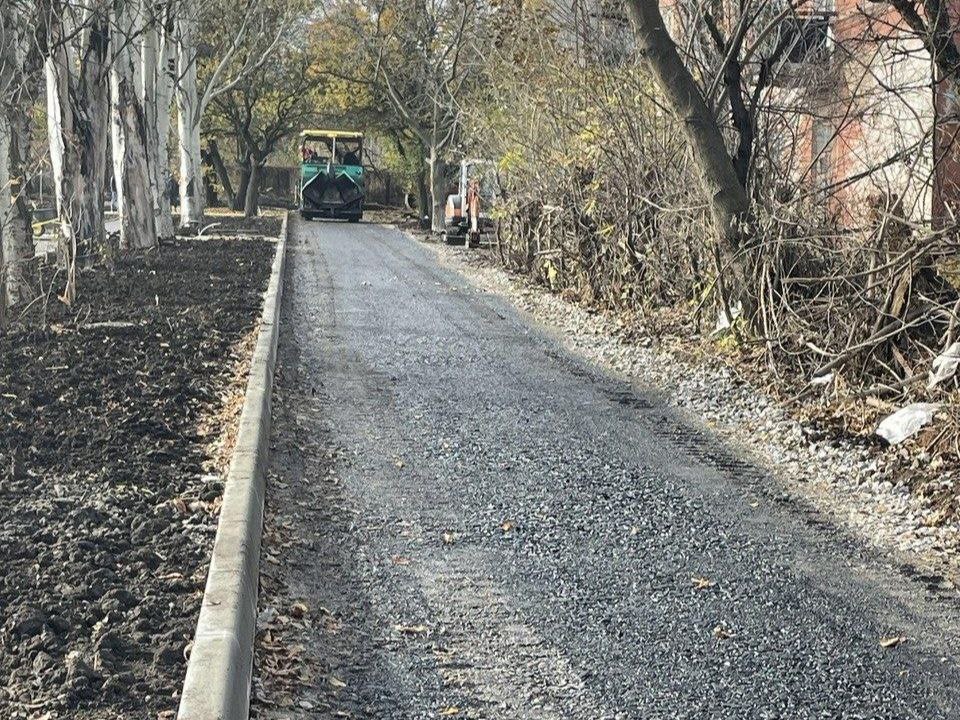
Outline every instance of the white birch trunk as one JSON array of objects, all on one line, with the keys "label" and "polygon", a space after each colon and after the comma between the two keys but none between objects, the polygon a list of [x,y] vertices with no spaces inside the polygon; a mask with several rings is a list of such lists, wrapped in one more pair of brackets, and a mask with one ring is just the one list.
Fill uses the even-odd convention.
[{"label": "white birch trunk", "polygon": [[[30,144],[32,122],[31,107],[18,105],[13,107],[8,117],[12,141],[9,153],[11,178],[14,182],[11,197],[11,217],[4,234],[4,255],[7,265],[6,286],[10,305],[33,298],[34,293],[26,273],[27,263],[34,255],[32,217],[26,197],[27,171],[27,161]],[[25,63],[27,50],[24,43],[22,59]]]},{"label": "white birch trunk", "polygon": [[55,50],[56,55],[46,57],[44,65],[46,84],[48,140],[57,212],[61,232],[59,253],[68,270],[68,302],[72,301],[71,293],[69,288],[73,273],[77,242],[74,220],[75,213],[71,201],[75,194],[67,168],[69,161],[67,154],[67,128],[72,127],[72,110],[69,99],[68,62],[66,49],[61,47]]},{"label": "white birch trunk", "polygon": [[118,5],[115,20],[115,50],[111,73],[111,84],[113,99],[113,113],[117,126],[118,141],[114,153],[115,168],[119,164],[119,188],[118,195],[122,197],[120,245],[124,248],[140,249],[155,246],[156,238],[152,176],[148,163],[146,122],[139,98],[142,89],[138,81],[139,63],[136,36],[141,29],[136,18],[136,8],[131,0]]},{"label": "white birch trunk", "polygon": [[173,238],[175,234],[170,198],[167,189],[171,175],[169,155],[169,145],[171,121],[171,107],[174,95],[176,66],[175,47],[172,35],[165,30],[161,38],[161,69],[157,76],[156,99],[156,114],[157,154],[159,161],[156,167],[157,183],[160,193],[160,221],[158,225],[158,235],[162,238]]},{"label": "white birch trunk", "polygon": [[144,0],[143,12],[150,24],[145,30],[142,41],[141,99],[146,123],[147,140],[146,145],[148,163],[151,173],[151,192],[153,199],[154,220],[159,241],[172,239],[175,234],[169,197],[167,191],[169,176],[168,141],[173,85],[173,79],[169,64],[172,59],[172,39],[168,37],[166,23],[169,10],[165,5],[156,6],[155,11],[151,10],[151,0]]},{"label": "white birch trunk", "polygon": [[53,57],[46,57],[44,64],[46,87],[46,108],[48,139],[56,208],[62,222],[65,197],[64,180],[65,151],[63,110],[70,108],[66,98],[67,89],[61,75],[65,70],[59,69]]},{"label": "white birch trunk", "polygon": [[[90,6],[83,31],[79,33],[72,32],[60,25],[53,28],[50,55],[45,59],[48,111],[48,129],[58,211],[61,228],[60,256],[67,273],[63,302],[72,303],[76,292],[76,265],[78,252],[82,248],[88,252],[103,249],[110,252],[104,241],[103,200],[109,131],[109,91],[107,73],[109,23],[104,2]],[[72,49],[68,43],[79,43],[79,48]]]},{"label": "white birch trunk", "polygon": [[116,81],[116,72],[111,72],[110,92],[111,98],[110,127],[111,153],[113,176],[112,185],[116,200],[114,210],[122,215],[124,205],[122,176],[123,172],[124,142],[119,105],[118,89]]},{"label": "white birch trunk", "polygon": [[29,288],[23,273],[23,263],[33,255],[31,230],[24,200],[20,196],[25,186],[23,154],[28,144],[29,122],[29,111],[23,99],[23,75],[27,54],[27,39],[20,12],[15,5],[6,19],[0,21],[0,291],[0,311],[29,297]]},{"label": "white birch trunk", "polygon": [[182,3],[178,14],[176,35],[177,43],[177,75],[179,79],[177,86],[178,129],[180,149],[180,172],[181,228],[195,228],[202,223],[204,198],[202,176],[200,121],[202,115],[198,90],[195,41],[197,20],[195,8],[192,3]]}]

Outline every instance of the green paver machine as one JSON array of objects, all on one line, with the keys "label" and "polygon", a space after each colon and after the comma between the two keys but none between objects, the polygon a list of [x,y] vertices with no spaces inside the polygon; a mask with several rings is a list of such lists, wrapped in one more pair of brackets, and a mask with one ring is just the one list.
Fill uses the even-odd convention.
[{"label": "green paver machine", "polygon": [[301,169],[299,211],[305,220],[321,217],[346,219],[351,222],[362,220],[364,196],[364,171],[362,163],[363,132],[332,130],[306,130],[301,133]]}]

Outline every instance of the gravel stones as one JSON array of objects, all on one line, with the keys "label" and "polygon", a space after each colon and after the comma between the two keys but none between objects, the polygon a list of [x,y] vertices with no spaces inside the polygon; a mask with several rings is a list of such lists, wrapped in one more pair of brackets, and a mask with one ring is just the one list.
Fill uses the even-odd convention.
[{"label": "gravel stones", "polygon": [[[763,473],[661,399],[571,354],[495,295],[483,292],[437,264],[431,252],[394,232],[370,226],[294,222],[280,345],[263,556],[255,686],[257,719],[375,717],[381,720],[440,717],[556,720],[850,718],[947,720],[960,714],[960,673],[950,661],[960,635],[957,613],[873,560],[815,513],[807,513]],[[784,431],[773,406],[756,403],[776,434]],[[801,434],[796,437],[797,463],[809,463],[800,447],[822,442]]]},{"label": "gravel stones", "polygon": [[[615,318],[591,312],[491,263],[494,259],[484,253],[436,245],[424,245],[444,264],[463,273],[476,288],[503,297],[549,329],[567,349],[638,384],[655,390],[665,401],[689,413],[690,421],[702,423],[771,472],[788,496],[810,504],[885,554],[894,552],[902,564],[920,566],[927,572],[944,575],[960,588],[960,519],[945,520],[930,498],[908,492],[912,472],[924,461],[903,448],[886,449],[875,443],[846,439],[836,440],[792,417],[773,399],[721,360],[690,351],[701,339],[640,334]],[[956,481],[946,475],[943,481],[950,488]]]}]

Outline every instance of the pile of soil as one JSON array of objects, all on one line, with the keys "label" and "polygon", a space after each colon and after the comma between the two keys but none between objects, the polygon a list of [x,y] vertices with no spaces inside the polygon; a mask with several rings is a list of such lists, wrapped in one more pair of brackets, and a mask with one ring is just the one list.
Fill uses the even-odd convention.
[{"label": "pile of soil", "polygon": [[147,256],[122,259],[112,272],[101,266],[79,273],[77,301],[71,310],[57,301],[55,291],[0,337],[0,565],[4,570],[0,583],[0,718],[173,718],[196,621],[222,493],[222,473],[216,457],[245,378],[241,374],[259,319],[275,245],[263,240],[179,241]]}]

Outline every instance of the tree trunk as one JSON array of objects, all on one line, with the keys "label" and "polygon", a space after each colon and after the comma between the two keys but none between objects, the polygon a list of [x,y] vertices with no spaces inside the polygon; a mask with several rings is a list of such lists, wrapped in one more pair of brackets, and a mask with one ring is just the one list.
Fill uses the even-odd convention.
[{"label": "tree trunk", "polygon": [[249,179],[246,191],[244,207],[244,213],[246,218],[253,218],[257,216],[259,212],[259,201],[262,165],[258,161],[251,159]]},{"label": "tree trunk", "polygon": [[[639,50],[645,57],[656,79],[667,104],[682,120],[685,135],[699,169],[703,188],[709,202],[713,227],[725,269],[732,272],[734,281],[726,287],[732,300],[746,301],[749,259],[742,253],[744,233],[742,227],[749,210],[749,201],[745,189],[738,178],[719,127],[687,67],[683,63],[665,25],[657,0],[628,0],[628,7],[635,24]],[[750,317],[745,306],[745,316]]]},{"label": "tree trunk", "polygon": [[78,167],[78,183],[83,206],[82,238],[89,252],[102,251],[108,255],[112,252],[105,239],[103,194],[106,187],[107,156],[109,132],[110,99],[109,78],[109,24],[108,5],[105,1],[96,7],[84,42],[77,97],[77,109],[73,114],[75,126],[74,136],[80,138],[81,158]]},{"label": "tree trunk", "polygon": [[181,227],[195,229],[203,222],[204,196],[200,127],[201,111],[198,90],[195,40],[197,21],[195,3],[178,3],[177,34],[177,75],[179,79],[177,86],[178,132],[180,144],[180,171]]},{"label": "tree trunk", "polygon": [[[0,328],[6,323],[6,308],[16,303],[16,299],[11,291],[9,280],[16,261],[16,249],[11,247],[14,204],[10,170],[11,161],[10,154],[13,135],[5,102],[6,98],[0,98]],[[5,73],[1,62],[7,58],[0,57],[0,71]],[[0,90],[6,89],[0,83]]]},{"label": "tree trunk", "polygon": [[30,299],[34,296],[26,270],[28,261],[34,256],[32,216],[26,195],[28,156],[31,138],[32,118],[29,106],[13,107],[9,117],[9,125],[12,131],[12,142],[10,146],[10,172],[13,183],[11,218],[5,229],[3,236],[4,247],[3,256],[7,268],[6,287],[10,305]]},{"label": "tree trunk", "polygon": [[236,195],[233,189],[229,174],[219,150],[218,144],[216,140],[212,139],[208,141],[208,156],[222,186],[226,199],[227,206],[234,208],[236,201]]},{"label": "tree trunk", "polygon": [[[109,86],[107,74],[109,20],[106,3],[98,2],[90,8],[86,26],[80,34],[71,33],[55,20],[49,29],[48,55],[45,59],[48,129],[58,213],[61,227],[60,258],[66,270],[66,284],[62,300],[70,305],[76,297],[76,258],[80,251],[111,250],[104,242],[103,205],[106,171],[106,153],[109,134]],[[75,52],[70,42],[80,43]]]},{"label": "tree trunk", "polygon": [[115,18],[116,32],[114,58],[111,70],[111,86],[114,99],[114,114],[117,119],[119,134],[120,175],[118,184],[122,198],[120,243],[122,248],[139,249],[153,247],[157,241],[155,225],[153,179],[148,163],[147,130],[143,109],[140,104],[137,79],[139,64],[134,40],[139,29],[132,2],[120,2]]},{"label": "tree trunk", "polygon": [[115,201],[112,209],[122,216],[123,212],[123,186],[122,177],[123,173],[124,141],[116,85],[111,77],[110,143],[112,164],[112,177],[111,188],[114,194]]},{"label": "tree trunk", "polygon": [[433,232],[440,233],[444,228],[444,210],[446,202],[445,191],[445,165],[439,157],[439,150],[434,144],[430,149],[429,160],[428,158],[431,202],[431,228]]},{"label": "tree trunk", "polygon": [[239,183],[232,206],[232,210],[239,211],[244,209],[245,201],[249,185],[250,175],[250,168],[251,160],[248,156],[241,165]]},{"label": "tree trunk", "polygon": [[147,163],[150,170],[154,220],[158,241],[173,239],[175,234],[169,195],[167,191],[169,180],[168,136],[170,125],[170,109],[173,91],[173,76],[170,64],[173,60],[173,42],[169,28],[170,8],[164,3],[153,4],[148,0],[144,0],[143,9],[144,17],[149,24],[144,30],[141,43],[142,66],[141,71],[142,82],[140,97],[145,117]]},{"label": "tree trunk", "polygon": [[28,298],[31,293],[24,271],[25,262],[33,256],[32,230],[29,211],[24,197],[26,184],[25,171],[26,162],[25,153],[28,147],[31,119],[24,80],[27,62],[27,40],[18,8],[14,6],[6,20],[0,20],[0,319],[5,314],[2,310]]},{"label": "tree trunk", "polygon": [[419,213],[418,221],[421,229],[429,229],[431,225],[431,195],[428,180],[428,172],[425,169],[417,174],[418,215]]}]

